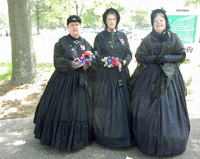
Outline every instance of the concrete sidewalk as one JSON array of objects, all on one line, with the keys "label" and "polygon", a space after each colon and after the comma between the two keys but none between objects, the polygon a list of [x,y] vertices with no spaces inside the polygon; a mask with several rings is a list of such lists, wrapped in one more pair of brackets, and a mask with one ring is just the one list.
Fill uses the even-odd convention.
[{"label": "concrete sidewalk", "polygon": [[52,148],[48,146],[43,146],[39,144],[39,140],[35,139],[33,133],[34,126],[33,122],[33,118],[14,119],[8,120],[0,120],[0,158],[3,159],[47,159],[45,158],[52,159],[54,158],[59,159],[65,158],[66,159],[159,159],[163,158],[168,159],[200,159],[200,115],[199,104],[195,101],[188,101],[188,110],[190,115],[191,129],[186,151],[182,154],[174,156],[158,157],[159,156],[146,155],[139,151],[139,150],[136,146],[128,148],[122,148],[118,149],[108,148],[103,147],[94,142],[90,145],[80,150],[76,151],[69,152],[65,150],[59,150]]}]

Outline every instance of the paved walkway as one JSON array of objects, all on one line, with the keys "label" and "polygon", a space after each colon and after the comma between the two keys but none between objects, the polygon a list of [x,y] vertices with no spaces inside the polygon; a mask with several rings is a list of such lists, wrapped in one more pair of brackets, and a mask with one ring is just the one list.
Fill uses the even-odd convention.
[{"label": "paved walkway", "polygon": [[161,158],[170,159],[200,159],[200,118],[199,109],[200,105],[197,105],[197,103],[194,99],[194,101],[188,101],[188,109],[190,116],[191,130],[187,146],[187,150],[182,154],[175,156],[159,157],[146,155],[139,151],[137,147],[133,147],[120,149],[105,148],[99,145],[95,142],[88,146],[78,151],[68,152],[64,150],[60,150],[54,149],[48,146],[43,146],[39,144],[39,140],[35,139],[33,133],[34,126],[33,122],[33,118],[14,119],[8,120],[0,120],[0,158],[3,159],[63,159],[107,159],[163,159]]}]

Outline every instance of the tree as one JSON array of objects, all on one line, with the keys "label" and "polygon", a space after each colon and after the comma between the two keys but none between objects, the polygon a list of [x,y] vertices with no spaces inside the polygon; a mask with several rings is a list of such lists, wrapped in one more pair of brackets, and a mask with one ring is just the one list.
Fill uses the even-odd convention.
[{"label": "tree", "polygon": [[115,0],[114,2],[111,0],[99,0],[93,1],[89,0],[91,1],[86,1],[88,2],[83,5],[85,5],[87,10],[82,14],[83,22],[86,26],[98,26],[98,28],[103,27],[104,25],[102,18],[102,16],[106,9],[111,8],[111,7],[117,9],[120,13],[120,15],[121,17],[124,12],[124,7],[121,6],[120,1],[121,0]]},{"label": "tree", "polygon": [[[94,26],[99,25],[99,28],[102,24],[102,20],[98,17],[102,17],[103,12],[109,7],[113,7],[118,10],[121,14],[125,11],[123,7],[121,7],[120,0],[115,0],[115,3],[111,0],[89,0],[85,1],[81,0],[30,0],[31,4],[32,21],[34,26],[36,26],[39,34],[40,32],[39,30],[44,28],[49,29],[63,28],[66,24],[66,19],[67,19],[69,15],[74,15],[72,14],[78,15],[82,18],[83,22],[84,25],[89,26]],[[95,24],[94,22],[95,19]]]},{"label": "tree", "polygon": [[100,15],[96,15],[94,12],[94,9],[96,8],[91,8],[86,10],[88,11],[82,14],[83,24],[84,24],[88,27],[90,27],[91,25],[95,26],[94,25],[98,26],[98,23],[101,16]]},{"label": "tree", "polygon": [[187,7],[192,5],[193,6],[197,9],[198,8],[200,4],[200,0],[186,0],[184,6]]},{"label": "tree", "polygon": [[30,11],[29,0],[7,0],[8,4],[9,21],[10,27],[11,40],[12,50],[12,74],[11,78],[10,85],[20,85],[28,83],[34,83],[37,78],[38,72],[37,67],[36,54],[33,46],[33,42],[31,30],[31,24]]},{"label": "tree", "polygon": [[69,4],[70,0],[30,0],[31,8],[31,16],[33,25],[37,27],[37,34],[40,34],[40,29],[45,29],[43,28],[50,29],[56,29],[57,27],[61,28],[65,26],[66,18],[70,11]]},{"label": "tree", "polygon": [[47,0],[30,0],[30,6],[32,13],[32,21],[35,22],[36,22],[37,32],[37,34],[40,34],[40,30],[41,20],[44,19],[44,18],[48,13],[51,9],[51,6],[47,4],[49,3],[45,1]]},{"label": "tree", "polygon": [[148,14],[148,10],[145,10],[139,9],[137,10],[136,10],[134,15],[131,16],[131,20],[135,23],[136,27],[137,25],[139,29],[140,29],[142,25],[147,24],[148,24],[147,18]]},{"label": "tree", "polygon": [[0,30],[3,29],[8,28],[8,25],[7,16],[1,12],[0,13]]}]

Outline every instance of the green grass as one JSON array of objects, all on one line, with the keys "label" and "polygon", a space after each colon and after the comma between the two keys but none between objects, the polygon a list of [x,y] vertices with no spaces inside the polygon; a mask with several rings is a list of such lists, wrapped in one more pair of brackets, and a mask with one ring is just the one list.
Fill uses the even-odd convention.
[{"label": "green grass", "polygon": [[32,36],[37,36],[42,34],[32,34]]},{"label": "green grass", "polygon": [[[4,62],[0,63],[0,82],[2,82],[6,81],[10,79],[12,74],[12,64],[9,60],[8,62]],[[54,71],[55,69],[52,63],[39,63],[38,66],[38,68],[41,73],[45,73],[48,72],[50,73]]]},{"label": "green grass", "polygon": [[21,113],[21,118],[26,118],[28,115]]},{"label": "green grass", "polygon": [[3,62],[1,63],[0,64],[0,82],[3,82],[10,79],[11,78],[12,70],[12,66],[11,62]]},{"label": "green grass", "polygon": [[42,62],[38,64],[38,68],[41,73],[49,72],[53,72],[55,69],[53,64],[51,63],[42,63]]}]

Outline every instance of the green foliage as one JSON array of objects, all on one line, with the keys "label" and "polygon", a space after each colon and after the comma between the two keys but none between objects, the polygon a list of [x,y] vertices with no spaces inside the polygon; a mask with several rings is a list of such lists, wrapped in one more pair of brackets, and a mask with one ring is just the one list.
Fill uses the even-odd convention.
[{"label": "green foliage", "polygon": [[4,29],[8,28],[9,24],[8,23],[8,19],[5,14],[3,14],[0,10],[0,30],[3,29]]},{"label": "green foliage", "polygon": [[191,62],[188,60],[186,60],[181,63],[182,64],[189,64]]},{"label": "green foliage", "polygon": [[11,62],[3,62],[1,63],[0,64],[0,82],[2,82],[10,79],[11,78],[12,70],[12,66]]},{"label": "green foliage", "polygon": [[[56,14],[54,11],[56,10],[55,5],[55,3],[53,6],[53,0],[30,0],[31,18],[32,22],[32,26],[34,27],[38,27],[40,29],[48,28],[49,29],[55,29],[57,27],[59,20],[56,16]],[[53,12],[55,15],[53,16],[52,16]],[[52,25],[52,23],[54,24],[56,25]],[[56,19],[54,18],[53,17],[56,17]]]},{"label": "green foliage", "polygon": [[187,93],[188,95],[193,94],[195,93],[191,90],[189,89],[188,88]]},{"label": "green foliage", "polygon": [[95,0],[97,1],[92,2],[94,1],[90,2],[94,5],[92,6],[87,6],[85,11],[81,16],[83,20],[83,24],[87,26],[85,27],[90,27],[94,28],[95,27],[99,27],[97,28],[103,27],[102,24],[102,16],[105,10],[112,7],[113,8],[117,9],[120,13],[120,15],[124,14],[125,10],[124,7],[121,6],[120,1],[116,0],[117,1],[107,0]]},{"label": "green foliage", "polygon": [[135,27],[136,25],[139,29],[143,26],[148,27],[149,26],[147,18],[148,16],[148,10],[138,9],[135,11],[134,10],[134,15],[131,15],[131,20],[135,23]]},{"label": "green foliage", "polygon": [[99,15],[97,15],[94,13],[94,9],[96,8],[91,8],[86,10],[88,11],[82,14],[82,23],[86,25],[88,27],[97,27],[99,24],[99,20],[101,16]]},{"label": "green foliage", "polygon": [[196,8],[198,8],[200,4],[200,0],[186,0],[184,6],[187,7],[192,6]]},{"label": "green foliage", "polygon": [[[119,26],[134,26],[134,23],[138,27],[148,27],[149,25],[147,20],[148,14],[148,10],[137,9],[141,6],[137,6],[139,3],[134,2],[135,6],[129,5],[125,5],[123,1],[119,0],[89,0],[85,1],[81,0],[30,0],[31,9],[32,17],[32,24],[34,28],[41,29],[47,29],[51,30],[59,28],[63,28],[66,27],[66,20],[69,16],[74,14],[79,15],[82,19],[82,23],[84,27],[103,27],[102,19],[102,15],[106,9],[112,7],[118,10],[120,13],[121,18]],[[135,14],[133,17],[133,12]]]}]

